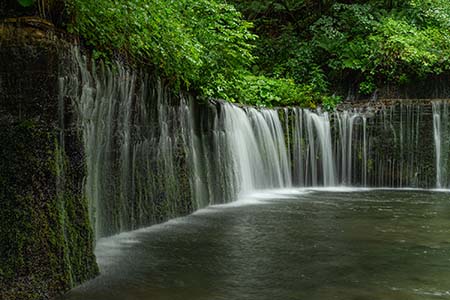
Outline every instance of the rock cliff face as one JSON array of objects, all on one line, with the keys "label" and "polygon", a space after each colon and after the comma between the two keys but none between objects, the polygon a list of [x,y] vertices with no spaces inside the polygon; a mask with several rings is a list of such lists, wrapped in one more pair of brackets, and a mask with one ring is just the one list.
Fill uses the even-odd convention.
[{"label": "rock cliff face", "polygon": [[98,272],[93,252],[94,240],[88,217],[87,202],[82,191],[85,174],[85,163],[80,136],[73,121],[73,111],[68,99],[60,97],[59,84],[59,75],[64,67],[69,43],[57,35],[49,24],[35,21],[27,24],[19,21],[0,24],[0,229],[0,299],[47,299],[95,276]]}]

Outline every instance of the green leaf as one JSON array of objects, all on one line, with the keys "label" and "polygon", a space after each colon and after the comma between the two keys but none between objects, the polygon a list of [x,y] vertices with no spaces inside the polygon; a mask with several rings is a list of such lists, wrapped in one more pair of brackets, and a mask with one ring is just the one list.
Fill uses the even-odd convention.
[{"label": "green leaf", "polygon": [[18,0],[19,4],[23,7],[29,7],[33,5],[34,4],[34,0]]}]

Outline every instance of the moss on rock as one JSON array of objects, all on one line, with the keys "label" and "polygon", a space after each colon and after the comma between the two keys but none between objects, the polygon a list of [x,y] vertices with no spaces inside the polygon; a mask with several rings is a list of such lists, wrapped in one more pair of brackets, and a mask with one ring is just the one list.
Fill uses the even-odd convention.
[{"label": "moss on rock", "polygon": [[[0,41],[0,112],[0,299],[8,300],[49,299],[98,274],[98,270],[93,252],[94,239],[89,222],[86,200],[82,192],[82,186],[85,170],[81,143],[74,127],[60,124],[58,96],[58,77],[61,58],[68,46],[53,35],[37,33],[41,30],[27,27],[1,25]],[[70,110],[63,113],[70,116]]]}]

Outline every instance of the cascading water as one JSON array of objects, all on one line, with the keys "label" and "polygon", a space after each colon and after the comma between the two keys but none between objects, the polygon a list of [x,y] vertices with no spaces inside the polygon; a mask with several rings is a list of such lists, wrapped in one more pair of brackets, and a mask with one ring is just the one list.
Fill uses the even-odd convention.
[{"label": "cascading water", "polygon": [[436,188],[447,188],[449,185],[449,178],[448,173],[450,149],[449,132],[449,123],[448,119],[449,111],[447,102],[439,101],[432,101],[433,114],[433,118],[434,140],[435,146],[436,168]]},{"label": "cascading water", "polygon": [[277,188],[296,186],[329,186],[342,185],[388,187],[448,187],[449,140],[448,117],[448,104],[444,101],[433,102],[433,107],[415,102],[405,102],[380,108],[353,109],[329,113],[298,108],[268,109],[241,107],[221,101],[199,104],[188,96],[171,94],[157,78],[140,72],[134,72],[118,64],[113,67],[90,65],[78,51],[73,51],[77,64],[70,79],[62,81],[62,93],[73,98],[82,130],[86,156],[87,177],[85,187],[92,222],[97,238],[155,223],[186,214],[202,207],[234,201],[241,195],[258,189]]},{"label": "cascading water", "polygon": [[291,186],[291,173],[283,128],[276,110],[257,110],[253,108],[242,108],[226,103],[218,103],[210,108],[212,123],[202,130],[196,129],[193,102],[181,95],[175,97],[163,87],[161,82],[144,74],[131,71],[118,64],[112,68],[93,64],[90,71],[85,57],[75,50],[74,54],[77,64],[74,72],[80,72],[81,82],[74,73],[72,82],[66,84],[71,92],[65,93],[74,99],[82,130],[86,156],[87,174],[85,189],[89,204],[91,219],[97,238],[155,223],[184,214],[208,205],[233,201],[240,194],[263,188],[278,188]]},{"label": "cascading water", "polygon": [[362,116],[357,112],[345,111],[341,113],[336,113],[336,118],[338,125],[339,134],[340,152],[340,164],[338,167],[340,171],[340,181],[343,184],[350,185],[353,183],[352,178],[352,166],[353,156],[355,153],[352,148],[352,145],[354,140],[353,136],[353,132],[355,121]]},{"label": "cascading water", "polygon": [[[226,125],[225,131],[230,135],[228,141],[232,143],[233,151],[235,155],[236,165],[241,170],[239,179],[244,183],[248,177],[252,180],[252,185],[247,185],[243,184],[240,190],[244,192],[265,188],[286,187],[291,185],[291,176],[288,164],[287,153],[284,135],[278,115],[276,111],[266,110],[257,110],[253,108],[241,109],[235,107],[230,104],[224,104],[225,113],[224,118]],[[241,134],[236,134],[236,128],[246,128]],[[245,173],[245,170],[251,170],[251,173]],[[247,122],[251,125],[247,127]]]},{"label": "cascading water", "polygon": [[406,102],[400,104],[380,108],[376,110],[371,108],[337,111],[330,114],[309,111],[296,108],[290,111],[289,116],[292,120],[291,146],[294,186],[330,186],[334,185],[388,187],[431,187],[434,183],[433,177],[434,163],[429,151],[433,151],[433,142],[430,137],[431,125],[429,106],[413,102]]},{"label": "cascading water", "polygon": [[81,82],[72,82],[73,86],[81,88],[75,92],[75,106],[79,116],[84,142],[86,156],[87,174],[85,185],[86,195],[89,200],[89,210],[97,238],[132,229],[191,212],[197,207],[189,194],[191,183],[190,170],[186,169],[190,148],[185,140],[191,140],[188,122],[193,118],[187,115],[191,112],[183,105],[172,106],[169,94],[158,80],[129,70],[118,64],[113,69],[101,65],[97,67],[93,63],[92,72],[88,70],[86,59],[75,50],[75,56],[78,63],[77,69],[81,74]]},{"label": "cascading water", "polygon": [[[334,186],[336,183],[336,178],[334,162],[332,154],[331,126],[328,113],[317,113],[307,110],[303,110],[303,117],[294,123],[299,124],[304,120],[305,124],[301,125],[297,128],[294,129],[294,134],[298,136],[306,136],[309,145],[306,149],[306,154],[300,154],[299,157],[303,157],[307,160],[302,165],[309,166],[305,171],[305,181],[299,184],[306,187],[308,185],[317,186],[321,180],[323,185],[328,186]],[[307,129],[305,133],[297,133],[296,130],[302,130],[303,128]],[[299,144],[294,144],[293,147],[299,147],[304,146],[304,142],[303,145]],[[295,152],[300,153],[303,149],[299,149]],[[296,116],[298,116],[302,113],[298,111]],[[300,173],[303,172],[299,170],[294,173]],[[300,139],[297,136],[297,141]]]},{"label": "cascading water", "polygon": [[209,112],[214,116],[212,121],[203,128],[204,135],[210,137],[204,141],[203,152],[196,151],[195,155],[201,162],[203,168],[209,176],[202,176],[203,180],[201,184],[203,190],[208,190],[209,200],[208,204],[226,203],[235,200],[237,195],[249,192],[257,189],[291,187],[291,174],[284,133],[280,120],[276,111],[272,110],[257,110],[253,108],[241,108],[225,102],[217,102],[218,110],[213,107]]}]

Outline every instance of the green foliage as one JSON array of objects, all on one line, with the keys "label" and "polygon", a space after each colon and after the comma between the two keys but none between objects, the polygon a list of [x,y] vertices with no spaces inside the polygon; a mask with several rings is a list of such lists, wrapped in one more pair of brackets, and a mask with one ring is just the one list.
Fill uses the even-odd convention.
[{"label": "green foliage", "polygon": [[386,83],[404,84],[415,78],[421,78],[431,75],[448,73],[450,68],[450,2],[445,0],[425,0],[379,1],[375,0],[345,1],[314,1],[310,0],[294,1],[245,0],[235,2],[247,18],[255,23],[256,33],[261,37],[256,43],[257,71],[261,74],[294,79],[297,84],[312,84],[317,92],[328,94],[342,82],[351,82],[359,84],[360,93],[370,95],[377,87]]},{"label": "green foliage", "polygon": [[334,95],[328,96],[330,95],[322,95],[321,98],[322,106],[325,110],[330,111],[331,111],[342,101],[342,97],[340,96]]},{"label": "green foliage", "polygon": [[364,95],[368,95],[370,94],[376,90],[376,86],[371,76],[364,81],[360,83],[359,88],[359,92]]},{"label": "green foliage", "polygon": [[[405,1],[404,6],[391,11],[387,11],[372,4],[357,5],[339,4],[334,5],[330,17],[333,23],[328,31],[336,32],[335,36],[328,36],[322,32],[316,32],[314,42],[331,57],[327,63],[329,67],[337,71],[350,70],[357,71],[366,78],[376,76],[379,81],[388,81],[396,83],[404,83],[409,76],[423,76],[427,74],[439,74],[449,69],[448,57],[449,53],[449,29],[448,22],[444,23],[438,22],[430,17],[425,17],[427,13],[423,6],[414,5],[418,1]],[[436,9],[450,7],[450,4],[441,4],[437,1],[432,3]],[[370,86],[365,83],[370,81],[365,80],[362,88],[367,90]],[[325,19],[325,17],[320,19],[316,25]]]},{"label": "green foliage", "polygon": [[232,83],[224,80],[216,81],[215,85],[218,89],[215,94],[220,98],[232,102],[240,102],[244,104],[266,107],[293,106],[299,106],[303,107],[316,108],[317,104],[322,103],[328,109],[332,109],[340,101],[340,97],[326,96],[319,92],[313,84],[296,84],[293,79],[276,78],[272,78],[261,75],[257,76],[250,73],[242,74],[239,79]]},{"label": "green foliage", "polygon": [[176,83],[197,88],[210,89],[209,82],[210,77],[222,76],[228,80],[232,80],[238,70],[246,67],[254,60],[251,51],[252,47],[248,42],[256,37],[248,31],[252,24],[243,20],[240,13],[231,5],[210,0],[184,0],[174,1],[140,0],[115,1],[107,0],[72,0],[71,10],[75,18],[75,23],[70,29],[84,37],[88,43],[106,56],[112,57],[113,53],[119,52],[130,57],[139,64],[151,64],[157,67],[164,76],[173,79]]},{"label": "green foliage", "polygon": [[[140,66],[152,66],[175,87],[182,86],[203,96],[268,106],[280,105],[333,106],[339,99],[332,96],[338,88],[347,84],[357,88],[361,95],[369,95],[385,83],[405,84],[414,79],[450,72],[450,2],[446,0],[358,0],[354,1],[320,0],[233,0],[236,7],[222,0],[67,0],[66,4],[72,20],[68,26],[69,31],[81,35],[86,44],[93,48],[94,58],[103,60],[123,58]],[[56,0],[38,0],[37,4],[42,15],[47,15]],[[23,5],[33,5],[35,0],[17,0]]]},{"label": "green foliage", "polygon": [[[103,59],[124,56],[138,65],[152,65],[176,87],[182,86],[211,98],[220,98],[232,101],[266,106],[285,105],[302,105],[311,106],[320,101],[319,93],[326,90],[328,83],[322,70],[316,65],[310,64],[307,59],[312,53],[305,56],[305,68],[299,71],[294,68],[298,61],[288,59],[286,64],[263,76],[252,74],[249,70],[255,60],[255,45],[257,36],[251,33],[252,23],[244,20],[234,6],[218,0],[180,0],[176,1],[142,0],[69,0],[69,8],[74,21],[69,27],[69,31],[81,35],[89,46],[93,48],[94,58]],[[297,79],[308,75],[311,80],[305,84],[297,85]],[[285,52],[294,53],[297,47],[287,48]],[[296,58],[304,58],[301,52]]]},{"label": "green foliage", "polygon": [[18,0],[18,2],[21,6],[25,7],[29,7],[35,4],[33,3],[36,1],[32,0]]}]

